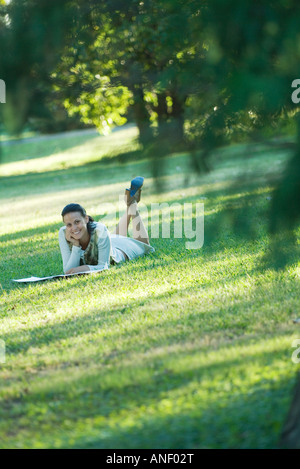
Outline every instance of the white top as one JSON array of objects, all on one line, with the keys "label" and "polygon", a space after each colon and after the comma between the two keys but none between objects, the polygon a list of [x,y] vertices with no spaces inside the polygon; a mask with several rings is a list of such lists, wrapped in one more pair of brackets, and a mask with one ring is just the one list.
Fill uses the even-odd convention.
[{"label": "white top", "polygon": [[[109,269],[110,263],[110,257],[117,263],[124,261],[124,257],[121,251],[124,251],[127,255],[129,259],[132,259],[156,250],[151,246],[131,238],[120,235],[113,234],[111,235],[105,225],[100,222],[96,222],[96,229],[98,237],[98,265],[88,265],[89,269],[92,271]],[[70,269],[80,266],[80,260],[84,258],[84,251],[80,246],[78,247],[73,245],[71,252],[65,236],[66,227],[64,226],[59,229],[59,242],[63,263],[63,269],[65,273]]]}]

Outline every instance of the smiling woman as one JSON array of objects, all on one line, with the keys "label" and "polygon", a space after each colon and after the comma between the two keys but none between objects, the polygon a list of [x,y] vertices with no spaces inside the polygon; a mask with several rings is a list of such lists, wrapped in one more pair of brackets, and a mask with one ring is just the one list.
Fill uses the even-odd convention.
[{"label": "smiling woman", "polygon": [[[116,264],[139,257],[154,251],[154,247],[150,246],[148,234],[137,208],[137,204],[141,196],[141,188],[145,179],[139,176],[132,180],[130,189],[125,189],[125,201],[128,208],[120,220],[114,232],[110,234],[105,225],[99,222],[95,222],[93,218],[89,216],[81,205],[73,203],[67,205],[63,210],[61,214],[65,225],[59,231],[59,241],[63,264],[63,269],[66,274],[108,269],[111,264]],[[133,238],[127,237],[128,227],[131,219],[134,220],[133,225]]]}]

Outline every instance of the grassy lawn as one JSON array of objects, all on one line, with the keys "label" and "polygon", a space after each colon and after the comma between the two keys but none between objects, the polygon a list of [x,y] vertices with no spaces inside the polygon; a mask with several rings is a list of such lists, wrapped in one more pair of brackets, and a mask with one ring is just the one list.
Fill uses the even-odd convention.
[{"label": "grassy lawn", "polygon": [[[299,317],[299,291],[300,269],[296,257],[283,269],[278,270],[265,262],[269,249],[267,218],[274,181],[284,166],[288,154],[256,146],[237,145],[219,150],[214,159],[214,170],[206,175],[195,175],[186,154],[174,154],[163,160],[161,168],[163,191],[158,193],[152,176],[151,163],[138,154],[134,140],[136,128],[128,128],[105,137],[83,136],[31,143],[24,142],[2,148],[2,164],[0,168],[0,297],[0,338],[6,343],[6,363],[0,364],[0,448],[271,448],[276,446],[289,406],[298,367],[291,360],[293,339],[300,338],[300,326],[293,323],[293,318]],[[142,201],[149,210],[153,203],[205,203],[205,240],[202,249],[186,249],[186,238],[152,238],[151,243],[157,250],[147,257],[113,267],[103,273],[35,284],[17,285],[10,279],[63,273],[58,243],[58,230],[62,224],[60,212],[67,203],[79,201],[98,221],[102,215],[109,229],[114,227],[113,211],[130,180],[138,174],[146,177]],[[232,213],[238,214],[238,223],[232,226]],[[181,214],[175,213],[171,219],[173,224]],[[251,228],[247,237],[242,233],[245,227]],[[155,226],[155,220],[149,227],[150,235]]]}]

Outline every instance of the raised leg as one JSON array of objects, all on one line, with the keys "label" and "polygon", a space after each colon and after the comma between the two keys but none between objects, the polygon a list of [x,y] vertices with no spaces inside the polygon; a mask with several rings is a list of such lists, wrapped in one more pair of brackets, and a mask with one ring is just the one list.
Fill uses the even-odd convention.
[{"label": "raised leg", "polygon": [[148,233],[145,227],[142,219],[139,213],[137,203],[135,202],[130,205],[129,209],[129,213],[132,213],[131,217],[132,217],[133,238],[149,245],[149,238]]},{"label": "raised leg", "polygon": [[133,202],[127,207],[126,211],[121,218],[113,234],[119,234],[123,236],[128,236],[128,229],[131,218],[132,220],[133,238],[137,240],[145,243],[149,245],[149,238],[148,234],[138,210],[137,202]]},{"label": "raised leg", "polygon": [[123,236],[128,236],[128,227],[130,222],[131,216],[128,212],[129,212],[129,208],[128,206],[126,211],[120,219],[118,224],[115,229],[113,233],[115,234],[119,234]]}]

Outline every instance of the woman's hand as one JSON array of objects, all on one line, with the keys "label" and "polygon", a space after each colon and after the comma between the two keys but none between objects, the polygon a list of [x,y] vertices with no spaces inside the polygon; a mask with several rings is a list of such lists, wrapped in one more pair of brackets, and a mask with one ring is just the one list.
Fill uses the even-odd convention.
[{"label": "woman's hand", "polygon": [[79,240],[77,240],[71,236],[71,234],[66,231],[65,234],[66,240],[70,242],[75,246],[80,247],[80,245]]},{"label": "woman's hand", "polygon": [[90,271],[89,267],[87,265],[83,265],[81,266],[69,269],[66,273],[67,274],[72,274],[77,273]]}]

